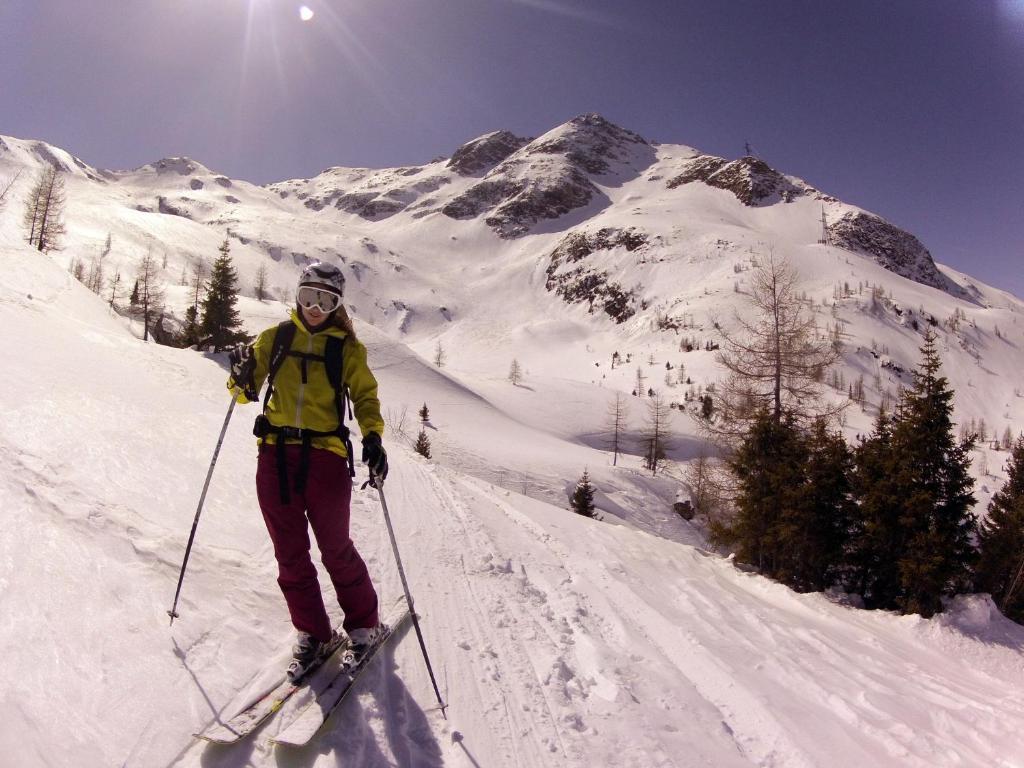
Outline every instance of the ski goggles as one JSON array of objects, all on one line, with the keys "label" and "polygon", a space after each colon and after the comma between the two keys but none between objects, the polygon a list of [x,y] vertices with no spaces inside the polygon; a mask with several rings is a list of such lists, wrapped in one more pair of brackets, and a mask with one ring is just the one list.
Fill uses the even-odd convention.
[{"label": "ski goggles", "polygon": [[332,291],[310,286],[300,286],[297,291],[296,297],[299,305],[306,309],[319,308],[321,312],[328,313],[332,312],[340,306],[342,298],[340,295]]}]

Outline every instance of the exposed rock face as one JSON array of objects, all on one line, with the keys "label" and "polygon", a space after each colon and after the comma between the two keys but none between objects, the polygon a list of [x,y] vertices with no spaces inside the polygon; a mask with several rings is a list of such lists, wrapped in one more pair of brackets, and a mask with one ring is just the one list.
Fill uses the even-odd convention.
[{"label": "exposed rock face", "polygon": [[673,189],[681,185],[698,181],[706,182],[716,172],[729,162],[723,158],[707,155],[702,155],[689,162],[686,170],[681,174],[671,179],[667,183],[668,188]]},{"label": "exposed rock face", "polygon": [[692,160],[684,172],[670,180],[667,185],[671,188],[696,181],[701,181],[711,186],[732,192],[745,206],[754,207],[770,205],[780,202],[789,202],[802,195],[817,192],[808,186],[795,183],[757,158],[747,156],[731,162],[719,157],[704,155]]},{"label": "exposed rock face", "polygon": [[832,240],[837,246],[870,256],[885,268],[903,277],[944,290],[949,290],[948,282],[939,272],[929,252],[917,238],[879,217],[863,212],[847,212],[828,227]]},{"label": "exposed rock face", "polygon": [[586,114],[573,119],[561,130],[553,131],[530,144],[527,149],[528,154],[552,154],[563,155],[576,166],[591,174],[604,174],[610,169],[610,161],[629,162],[637,145],[649,147],[648,142],[637,134],[614,125],[598,114]]},{"label": "exposed rock face", "polygon": [[[340,195],[334,204],[337,209],[358,215],[365,219],[374,220],[385,218],[396,213],[406,206],[402,203],[394,200],[390,200],[376,192],[360,192]],[[307,202],[307,206],[311,204]]]},{"label": "exposed rock face", "polygon": [[589,114],[578,117],[520,148],[495,167],[478,183],[442,207],[442,212],[451,218],[468,219],[490,212],[485,221],[503,238],[515,238],[526,234],[533,224],[545,219],[556,219],[575,209],[588,205],[600,192],[588,175],[609,173],[614,164],[632,166],[642,154],[653,158],[653,150],[642,137],[612,124],[599,115]]},{"label": "exposed rock face", "polygon": [[528,181],[512,196],[502,202],[484,221],[503,238],[511,239],[526,234],[532,225],[543,219],[557,219],[573,210],[587,205],[599,191],[584,173],[577,168],[568,167],[556,175]]},{"label": "exposed rock face", "polygon": [[532,139],[518,137],[507,131],[496,131],[469,142],[458,149],[447,163],[447,167],[462,176],[470,176],[490,170],[531,141]]},{"label": "exposed rock face", "polygon": [[514,197],[522,193],[527,185],[527,181],[517,182],[502,178],[495,178],[482,181],[454,199],[442,208],[442,213],[454,219],[465,219],[474,218],[485,211],[493,208],[503,201]]},{"label": "exposed rock face", "polygon": [[187,157],[174,157],[162,159],[150,165],[158,174],[175,173],[182,175],[189,175],[199,170],[199,165]]},{"label": "exposed rock face", "polygon": [[[413,182],[403,181],[391,188],[387,185],[412,174],[408,173],[409,169],[399,169],[393,174],[389,174],[385,177],[374,177],[368,180],[361,189],[346,192],[340,189],[336,189],[324,195],[306,197],[304,205],[310,209],[318,211],[331,204],[339,210],[358,215],[364,219],[375,221],[387,218],[405,209],[424,194],[436,191],[443,186],[452,183],[449,178],[442,176],[434,176]],[[413,169],[418,173],[423,169]]]},{"label": "exposed rock face", "polygon": [[[591,235],[579,232],[572,232],[564,238],[550,255],[550,263],[546,271],[547,277],[546,288],[560,296],[568,303],[588,302],[588,309],[592,314],[597,306],[618,323],[624,322],[635,314],[635,296],[633,291],[626,291],[617,283],[609,280],[608,272],[580,263],[585,261],[594,253],[620,247],[630,252],[643,248],[647,243],[647,236],[632,228],[626,230],[604,228]],[[566,270],[565,265],[580,264]]]},{"label": "exposed rock face", "polygon": [[158,211],[162,214],[172,215],[192,219],[192,214],[187,208],[173,203],[163,196],[158,196]]}]

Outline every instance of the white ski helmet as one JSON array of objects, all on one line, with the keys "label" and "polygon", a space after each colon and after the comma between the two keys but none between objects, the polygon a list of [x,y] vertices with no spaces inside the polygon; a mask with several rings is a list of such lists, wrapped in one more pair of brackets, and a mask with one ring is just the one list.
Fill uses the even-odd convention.
[{"label": "white ski helmet", "polygon": [[324,286],[342,296],[344,291],[345,279],[340,269],[332,264],[321,262],[313,262],[305,267],[300,276],[297,288],[305,285],[316,286]]}]

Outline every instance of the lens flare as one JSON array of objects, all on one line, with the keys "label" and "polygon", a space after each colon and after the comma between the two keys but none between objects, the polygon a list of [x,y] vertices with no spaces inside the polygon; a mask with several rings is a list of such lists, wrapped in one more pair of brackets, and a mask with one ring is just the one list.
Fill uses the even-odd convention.
[{"label": "lens flare", "polygon": [[302,21],[308,22],[315,16],[314,12],[308,6],[304,5],[299,8],[299,15]]}]

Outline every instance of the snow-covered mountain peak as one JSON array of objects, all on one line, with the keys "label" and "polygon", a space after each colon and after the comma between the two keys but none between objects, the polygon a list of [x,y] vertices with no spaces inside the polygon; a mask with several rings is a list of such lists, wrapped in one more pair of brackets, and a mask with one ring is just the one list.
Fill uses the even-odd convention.
[{"label": "snow-covered mountain peak", "polygon": [[200,163],[188,157],[167,157],[132,170],[132,174],[142,174],[150,172],[160,175],[170,175],[174,174],[183,176],[206,175],[213,173],[209,169]]},{"label": "snow-covered mountain peak", "polygon": [[18,167],[34,169],[46,165],[52,165],[62,172],[74,176],[83,176],[94,181],[104,181],[110,173],[94,168],[65,150],[41,140],[27,140],[4,136],[0,136],[0,159]]},{"label": "snow-covered mountain peak", "polygon": [[596,113],[577,117],[527,143],[494,168],[478,183],[463,192],[443,207],[441,212],[453,219],[471,219],[484,215],[484,220],[502,239],[515,239],[527,234],[541,221],[558,219],[578,209],[604,207],[610,202],[599,186],[617,186],[639,175],[655,161],[655,149],[639,135],[616,126]]},{"label": "snow-covered mountain peak", "polygon": [[616,164],[625,164],[633,167],[637,172],[653,162],[654,153],[649,143],[636,133],[617,126],[598,114],[588,113],[577,117],[535,139],[524,148],[523,153],[529,155],[545,154],[554,155],[563,155],[576,166],[590,174],[604,174],[612,170]]}]

